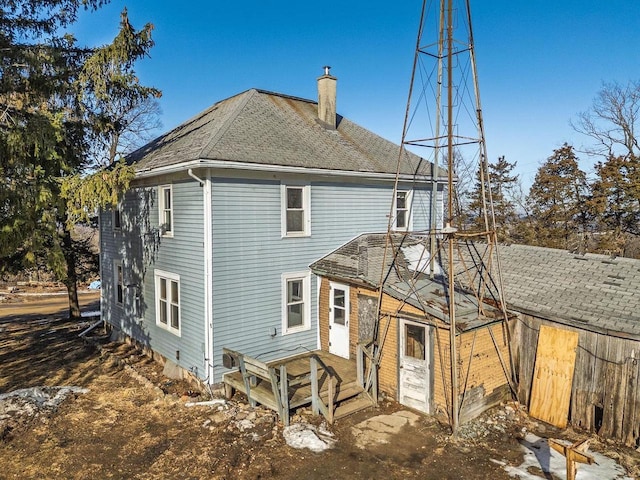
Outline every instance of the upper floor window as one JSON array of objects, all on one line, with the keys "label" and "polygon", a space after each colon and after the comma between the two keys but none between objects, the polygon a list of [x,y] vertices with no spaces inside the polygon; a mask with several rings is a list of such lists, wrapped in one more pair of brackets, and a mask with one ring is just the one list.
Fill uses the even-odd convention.
[{"label": "upper floor window", "polygon": [[123,268],[123,264],[121,260],[114,260],[114,281],[113,283],[114,287],[114,291],[115,301],[117,305],[123,305],[124,301],[124,291]]},{"label": "upper floor window", "polygon": [[121,208],[120,203],[113,208],[112,213],[112,221],[113,229],[116,230],[121,230],[122,225],[121,220]]},{"label": "upper floor window", "polygon": [[395,194],[394,202],[393,223],[393,229],[397,231],[407,231],[412,229],[412,219],[411,210],[412,192],[407,190],[398,190]]},{"label": "upper floor window", "polygon": [[175,274],[158,270],[154,270],[155,283],[156,309],[156,324],[161,327],[179,336],[181,324],[180,315],[180,276]]},{"label": "upper floor window", "polygon": [[281,193],[282,195],[282,237],[310,236],[311,231],[310,206],[310,186],[306,185],[302,186],[298,185],[282,185]]},{"label": "upper floor window", "polygon": [[311,303],[310,272],[297,272],[295,273],[286,273],[282,275],[283,302],[282,309],[283,310],[282,329],[283,334],[287,334],[310,329]]},{"label": "upper floor window", "polygon": [[172,185],[159,186],[159,212],[160,216],[159,221],[160,226],[163,236],[173,236],[173,208]]}]

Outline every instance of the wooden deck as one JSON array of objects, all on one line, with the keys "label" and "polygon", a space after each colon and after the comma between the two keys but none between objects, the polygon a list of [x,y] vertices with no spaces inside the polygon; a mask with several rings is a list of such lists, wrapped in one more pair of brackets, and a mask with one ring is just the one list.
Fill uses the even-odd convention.
[{"label": "wooden deck", "polygon": [[[313,379],[317,377],[318,393],[321,402],[331,408],[340,401],[357,396],[365,391],[358,377],[357,364],[356,360],[348,360],[324,351],[318,350],[263,363],[237,353],[232,353],[243,357],[242,366],[237,370],[224,374],[223,381],[226,386],[248,394],[250,400],[284,414],[283,422],[288,423],[288,411],[300,407],[313,404]],[[323,367],[312,374],[312,366],[316,362]],[[286,382],[281,379],[282,371],[286,376]],[[282,413],[283,404],[287,411]],[[274,389],[273,378],[277,384]],[[376,402],[369,401],[368,406]]]}]

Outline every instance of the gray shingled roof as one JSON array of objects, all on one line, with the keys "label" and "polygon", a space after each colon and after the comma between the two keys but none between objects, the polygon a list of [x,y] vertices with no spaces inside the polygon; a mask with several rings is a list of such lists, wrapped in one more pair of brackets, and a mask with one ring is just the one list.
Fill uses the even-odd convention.
[{"label": "gray shingled roof", "polygon": [[[509,309],[597,332],[632,338],[640,338],[640,260],[611,257],[593,254],[578,255],[562,250],[520,245],[500,246],[499,253],[505,298]],[[366,234],[353,240],[311,265],[312,270],[318,274],[375,287],[379,285],[385,234]],[[418,281],[421,304],[433,306],[442,301],[443,282],[441,277],[432,280],[421,274]],[[404,298],[399,294],[408,292],[408,288],[403,288],[399,277],[394,271],[384,291],[397,298]],[[456,263],[456,281],[464,281],[465,275],[460,274],[462,264]],[[464,328],[472,328],[476,323],[468,323],[468,317],[461,319]],[[406,245],[419,243],[419,238],[406,237]],[[444,319],[446,308],[441,307],[438,317]],[[406,264],[406,258],[399,258],[398,265]],[[469,255],[461,249],[469,264]],[[484,245],[478,244],[479,249],[485,249]],[[393,240],[398,244],[401,236]],[[387,266],[392,261],[388,257]]]},{"label": "gray shingled roof", "polygon": [[[384,292],[394,298],[405,301],[409,304],[424,311],[434,317],[448,323],[448,315],[446,278],[438,274],[432,280],[424,273],[417,272],[410,268],[410,260],[406,248],[422,244],[423,240],[417,237],[398,234],[392,236],[398,255],[394,263],[389,251],[385,259],[384,251],[386,234],[364,234],[351,241],[309,266],[314,273],[348,282],[364,285],[376,289],[380,283],[383,260],[389,275],[385,283]],[[456,309],[457,330],[465,331],[495,322],[499,314],[490,305],[485,305],[484,310],[487,316],[480,315],[477,300],[472,294],[456,289],[455,305]],[[388,269],[393,262],[394,268]]]},{"label": "gray shingled roof", "polygon": [[[400,151],[398,146],[338,115],[337,129],[328,128],[317,119],[317,102],[254,89],[252,89],[219,102],[193,118],[134,152],[128,157],[129,163],[135,163],[138,172],[173,166],[188,162],[224,161],[232,169],[234,162],[256,164],[256,170],[262,166],[299,167],[349,172],[395,174],[398,156]],[[412,176],[415,172],[430,179],[433,164],[408,152],[404,157],[401,166],[401,173]],[[440,177],[447,174],[441,169]]]},{"label": "gray shingled roof", "polygon": [[640,260],[625,258],[613,258],[603,255],[591,254],[579,255],[556,249],[518,245],[501,246],[499,251],[506,299],[508,304],[516,310],[599,332],[634,337],[640,336]]}]

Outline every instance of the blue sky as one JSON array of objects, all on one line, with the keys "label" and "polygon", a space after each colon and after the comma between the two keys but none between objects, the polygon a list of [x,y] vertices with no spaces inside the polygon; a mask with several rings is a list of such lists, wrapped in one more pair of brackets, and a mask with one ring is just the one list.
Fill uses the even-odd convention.
[{"label": "blue sky", "polygon": [[[162,131],[169,130],[218,101],[253,87],[311,99],[316,99],[316,78],[322,74],[322,65],[332,65],[332,74],[338,78],[338,113],[392,141],[400,142],[421,5],[421,0],[386,2],[375,0],[326,0],[322,2],[278,1],[189,1],[139,0],[134,3],[117,0],[95,13],[83,13],[71,30],[81,42],[93,45],[109,42],[116,33],[121,10],[126,6],[135,28],[153,22],[156,46],[138,68],[142,83],[162,89]],[[589,107],[603,82],[640,80],[640,17],[637,0],[471,0],[480,89],[489,159],[504,155],[509,162],[517,161],[517,170],[526,188],[532,181],[539,164],[566,141],[578,148],[589,140],[573,131],[568,122]],[[594,161],[581,154],[583,169],[591,172]]]}]

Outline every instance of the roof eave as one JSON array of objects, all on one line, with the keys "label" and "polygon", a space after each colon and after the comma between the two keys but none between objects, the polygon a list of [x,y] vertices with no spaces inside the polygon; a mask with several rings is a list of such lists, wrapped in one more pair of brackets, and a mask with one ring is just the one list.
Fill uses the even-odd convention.
[{"label": "roof eave", "polygon": [[318,267],[311,265],[310,269],[315,275],[326,278],[334,280],[338,282],[345,283],[356,286],[360,286],[374,290],[377,290],[377,285],[365,279],[365,278],[349,276],[337,274]]},{"label": "roof eave", "polygon": [[575,319],[566,317],[560,314],[552,314],[547,312],[543,312],[514,304],[509,305],[510,310],[515,311],[551,322],[558,323],[579,329],[589,331],[594,333],[638,341],[640,341],[640,334],[612,329],[602,326],[594,325],[593,323],[580,321]]},{"label": "roof eave", "polygon": [[[144,178],[181,172],[193,168],[213,168],[230,170],[275,173],[288,173],[322,175],[327,176],[356,178],[391,181],[395,180],[396,176],[394,173],[368,172],[341,170],[278,165],[273,165],[245,162],[239,162],[222,160],[202,159],[198,159],[165,166],[136,170],[136,178],[140,179]],[[432,177],[428,176],[420,178],[416,178],[412,175],[406,174],[402,174],[397,178],[401,181],[409,181],[417,183],[429,183],[433,181]]]}]

